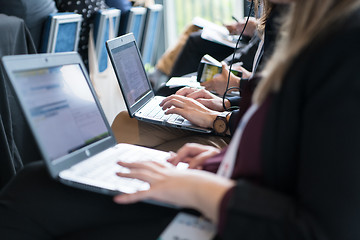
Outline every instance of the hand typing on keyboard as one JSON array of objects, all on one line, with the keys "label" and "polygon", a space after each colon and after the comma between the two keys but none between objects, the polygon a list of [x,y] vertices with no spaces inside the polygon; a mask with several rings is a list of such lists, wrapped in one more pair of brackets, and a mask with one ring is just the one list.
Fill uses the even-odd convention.
[{"label": "hand typing on keyboard", "polygon": [[220,113],[220,112],[208,109],[203,105],[199,102],[191,98],[186,97],[178,95],[171,95],[163,100],[160,105],[165,111],[166,109],[166,114],[176,114],[180,115],[192,123],[198,126],[208,128],[213,128],[213,123],[215,119]]}]

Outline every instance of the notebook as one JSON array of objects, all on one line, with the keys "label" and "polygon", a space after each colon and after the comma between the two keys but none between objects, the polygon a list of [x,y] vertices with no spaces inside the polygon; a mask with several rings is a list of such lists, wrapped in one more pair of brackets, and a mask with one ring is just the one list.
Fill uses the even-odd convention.
[{"label": "notebook", "polygon": [[165,98],[161,96],[156,96],[147,77],[133,33],[130,33],[106,42],[107,49],[120,87],[130,116],[140,120],[162,125],[184,129],[204,133],[211,133],[212,129],[203,128],[192,124],[191,122],[176,114],[165,115],[159,104]]},{"label": "notebook", "polygon": [[[169,153],[127,144],[117,144],[113,134],[91,84],[87,73],[81,59],[77,53],[69,53],[9,56],[3,57],[2,62],[6,72],[34,136],[37,144],[51,176],[62,183],[88,190],[112,195],[120,193],[132,193],[139,190],[149,189],[149,184],[136,179],[120,178],[114,174],[118,171],[130,171],[117,165],[117,161],[134,161],[151,160],[165,163]],[[156,204],[165,205],[158,202],[151,202]]]}]

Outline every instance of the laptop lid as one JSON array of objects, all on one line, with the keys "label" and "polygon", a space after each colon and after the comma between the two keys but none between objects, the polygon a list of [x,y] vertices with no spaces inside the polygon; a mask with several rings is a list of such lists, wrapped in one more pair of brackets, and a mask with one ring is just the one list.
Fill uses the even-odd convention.
[{"label": "laptop lid", "polygon": [[132,33],[130,33],[106,42],[107,49],[117,78],[130,116],[134,116],[134,113],[152,98],[153,98],[155,94],[147,77],[141,57],[134,37]]},{"label": "laptop lid", "polygon": [[3,57],[2,62],[17,97],[47,166],[52,177],[56,178],[59,172],[71,166],[116,144],[113,134],[91,84],[85,68],[79,55],[74,52],[70,53],[9,56]]}]

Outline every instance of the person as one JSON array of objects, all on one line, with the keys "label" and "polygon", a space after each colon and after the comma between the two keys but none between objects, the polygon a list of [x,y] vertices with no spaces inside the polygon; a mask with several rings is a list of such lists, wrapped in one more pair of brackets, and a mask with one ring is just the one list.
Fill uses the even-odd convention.
[{"label": "person", "polygon": [[[175,61],[170,74],[170,77],[179,77],[185,75],[189,73],[196,72],[199,63],[202,57],[206,54],[208,54],[212,56],[216,59],[221,61],[231,54],[234,50],[233,48],[210,41],[202,38],[202,31],[196,31],[198,32],[191,33],[184,46]],[[258,23],[256,19],[250,16],[248,24],[244,32],[244,36],[246,37],[247,41],[255,35],[256,35],[256,30]],[[246,20],[246,18],[238,22],[231,24],[225,26],[228,28],[230,34],[239,34],[244,27]]]},{"label": "person", "polygon": [[[208,135],[191,133],[191,132],[142,122],[135,119],[130,119],[126,112],[120,112],[111,125],[118,142],[122,142],[150,147],[166,151],[177,151],[180,147],[189,142],[199,143],[221,148],[227,146],[239,120],[250,104],[251,95],[258,81],[254,79],[244,86],[243,99],[241,109],[233,111],[226,116],[226,121],[228,124],[228,131],[219,135]],[[195,124],[213,129],[213,124],[218,115],[222,114],[225,110],[222,99],[207,91],[188,88],[179,89],[176,94],[166,98],[163,104],[164,109],[171,107],[169,113],[173,112],[181,115]],[[266,56],[271,54],[276,37],[275,33],[278,25],[275,20],[285,9],[279,5],[275,7],[264,0],[264,7],[265,13],[260,20],[263,24],[267,23],[267,28],[260,26],[261,30],[265,33],[264,43],[260,49],[264,54],[258,55],[259,59],[255,64],[254,71],[266,62]],[[238,106],[239,102],[239,97],[233,97],[225,100],[225,105],[226,109],[232,106]],[[230,72],[224,68],[223,74],[227,75]],[[231,80],[236,76],[231,75]],[[179,103],[183,106],[179,109]],[[175,100],[178,104],[174,105]]]},{"label": "person", "polygon": [[37,51],[39,51],[41,46],[40,47],[42,37],[42,33],[44,26],[46,20],[49,15],[58,11],[53,0],[14,0],[10,1],[4,0],[0,0],[0,13],[2,13],[11,16],[15,16],[23,19],[31,34],[32,39],[34,42]]},{"label": "person", "polygon": [[[175,46],[167,50],[158,61],[153,71],[148,74],[150,80],[154,86],[154,89],[159,92],[159,94],[164,95],[172,91],[163,89],[165,83],[172,77],[177,77],[196,72],[201,59],[206,53],[217,59],[222,60],[224,59],[234,52],[234,49],[228,46],[220,44],[216,42],[210,41],[202,38],[202,30],[205,24],[201,23],[199,24],[190,24],[181,35]],[[244,32],[244,38],[240,43],[238,51],[240,55],[236,59],[239,61],[243,61],[245,66],[250,66],[254,56],[253,52],[256,48],[259,40],[256,30],[258,23],[256,19],[250,16],[248,24]],[[246,19],[227,25],[225,25],[229,31],[230,34],[238,34],[244,27]]]},{"label": "person", "polygon": [[[217,155],[199,146],[187,146],[171,159],[172,162],[190,160],[206,155],[198,164],[223,157],[219,175],[196,169],[180,170],[149,162],[139,163],[118,163],[130,169],[129,173],[118,174],[123,177],[135,177],[149,182],[151,186],[149,190],[127,195],[116,196],[114,200],[120,206],[110,203],[110,198],[73,189],[52,181],[41,171],[35,171],[35,166],[22,172],[0,195],[0,232],[3,239],[45,239],[65,237],[98,236],[109,237],[112,229],[113,236],[126,239],[139,237],[155,239],[178,211],[137,202],[146,199],[154,199],[198,210],[217,225],[221,239],[359,239],[360,195],[358,190],[360,164],[358,160],[360,131],[358,125],[360,115],[356,109],[360,100],[357,61],[360,51],[356,47],[360,39],[360,2],[356,0],[305,0],[270,0],[283,3],[291,2],[289,13],[284,21],[280,42],[263,72],[263,78],[254,95],[254,104],[248,112],[238,130],[238,141],[232,141],[228,151]],[[226,171],[226,166],[233,166],[234,171]],[[328,101],[335,96],[337,101]]]}]

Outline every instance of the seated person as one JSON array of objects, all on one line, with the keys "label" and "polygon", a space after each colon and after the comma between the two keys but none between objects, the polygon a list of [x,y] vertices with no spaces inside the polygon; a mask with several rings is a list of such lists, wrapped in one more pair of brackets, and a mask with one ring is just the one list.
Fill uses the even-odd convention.
[{"label": "seated person", "polygon": [[[357,0],[311,0],[303,1],[281,0],[292,4],[291,10],[283,22],[287,23],[282,29],[281,41],[265,68],[264,77],[254,96],[254,104],[236,133],[237,137],[227,150],[217,154],[197,145],[180,150],[170,161],[191,161],[196,157],[207,155],[198,163],[204,167],[204,160],[222,160],[217,175],[198,169],[180,170],[151,162],[135,163],[119,162],[119,165],[129,168],[130,172],[117,174],[122,177],[136,178],[149,182],[151,186],[149,190],[115,196],[114,200],[118,205],[111,202],[111,197],[71,188],[51,180],[41,165],[27,167],[0,195],[0,232],[3,239],[100,239],[111,239],[121,237],[125,239],[156,239],[178,212],[182,210],[156,206],[140,202],[151,199],[197,210],[216,225],[219,239],[283,240],[288,239],[318,240],[323,239],[359,240],[360,200],[359,186],[360,180],[359,143],[360,133],[358,125],[360,115],[357,109],[360,98],[357,65],[360,52],[357,47],[360,40],[360,7]],[[335,94],[338,98],[336,102],[329,101]]]},{"label": "seated person", "polygon": [[[142,122],[135,119],[130,119],[127,112],[120,113],[115,119],[112,125],[113,130],[118,142],[123,142],[145,146],[163,150],[170,150],[175,151],[184,144],[190,141],[222,148],[230,141],[230,136],[234,131],[237,123],[250,104],[251,95],[256,85],[257,80],[253,80],[246,89],[247,101],[243,101],[243,106],[241,111],[235,111],[235,114],[228,114],[226,117],[229,126],[225,136],[203,135],[195,134],[190,132]],[[213,120],[232,105],[236,106],[238,103],[237,99],[225,100],[226,108],[223,108],[222,99],[205,91],[192,90],[186,88],[183,90],[179,90],[176,95],[169,96],[163,104],[164,109],[175,106],[173,101],[181,101],[186,110],[180,109],[179,107],[171,109],[169,112],[170,113],[175,111],[195,124],[206,127],[213,128]],[[264,16],[265,18],[269,17],[268,26],[265,30],[266,33],[273,20],[278,13],[275,7],[272,17]],[[267,41],[275,41],[275,37],[271,36],[273,38],[267,38]],[[272,47],[267,47],[266,52],[272,52]],[[196,94],[191,94],[192,91],[196,91]],[[269,44],[264,44],[264,46],[272,46]],[[224,73],[229,71],[225,69]],[[268,6],[272,8],[272,4]],[[200,100],[204,98],[208,100]],[[173,100],[175,98],[178,100]]]},{"label": "seated person", "polygon": [[[206,54],[210,55],[216,59],[221,61],[231,54],[234,50],[233,48],[214,42],[201,38],[202,31],[198,31],[190,35],[187,41],[175,61],[170,75],[169,77],[177,77],[182,76],[189,73],[196,72],[199,63],[202,57]],[[245,29],[244,35],[250,38],[255,35],[258,24],[257,19],[250,17],[248,24]],[[241,21],[226,26],[231,34],[239,34],[244,27],[246,22],[246,18]]]},{"label": "seated person", "polygon": [[[216,59],[221,60],[230,55],[234,50],[233,48],[211,41],[202,38],[201,36],[202,32],[200,27],[191,24],[180,37],[176,45],[166,51],[162,57],[158,61],[153,72],[149,72],[149,78],[154,85],[156,90],[161,87],[161,83],[166,82],[171,77],[181,76],[197,71],[198,65],[201,59],[205,54],[209,54]],[[251,45],[255,50],[258,38],[255,32],[257,22],[254,18],[250,18],[248,25],[243,35],[255,39],[251,41]],[[245,20],[231,24],[226,26],[232,34],[239,34],[239,31],[244,28]],[[253,54],[249,53],[250,59],[241,59],[241,61],[248,63],[252,62]],[[238,51],[244,51],[242,48],[248,43],[242,42]],[[249,47],[245,51],[250,51],[253,49]]]},{"label": "seated person", "polygon": [[29,29],[36,48],[39,52],[40,48],[41,40],[45,21],[50,14],[58,12],[53,0],[10,0],[12,1],[4,0],[0,0],[0,13],[2,13],[11,16],[15,16],[20,18],[24,20],[26,25]]}]

